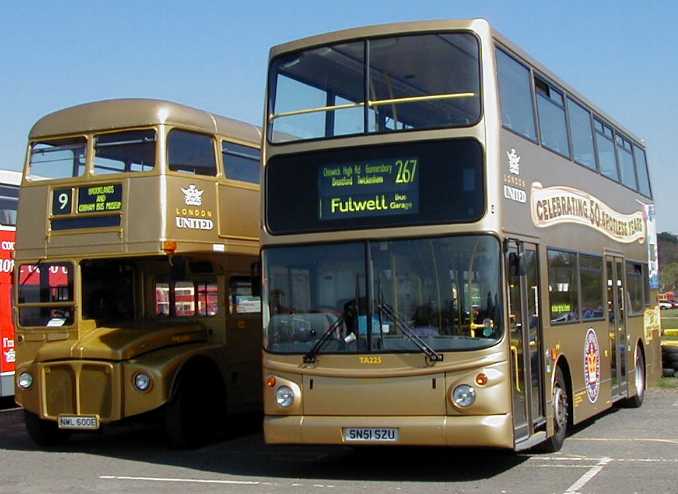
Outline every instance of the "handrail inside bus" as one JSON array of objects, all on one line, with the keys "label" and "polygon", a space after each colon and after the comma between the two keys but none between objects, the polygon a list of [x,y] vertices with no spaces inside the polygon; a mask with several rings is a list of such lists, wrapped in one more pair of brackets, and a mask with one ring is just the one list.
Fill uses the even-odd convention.
[{"label": "handrail inside bus", "polygon": [[[377,100],[368,100],[367,104],[369,108],[390,105],[408,103],[454,99],[469,98],[477,95],[473,92],[466,92],[462,93],[445,93],[433,95],[415,96]],[[278,118],[321,112],[356,108],[365,106],[363,102],[358,103],[349,103],[338,105],[331,105],[277,113],[274,113],[269,116],[269,122]]]}]

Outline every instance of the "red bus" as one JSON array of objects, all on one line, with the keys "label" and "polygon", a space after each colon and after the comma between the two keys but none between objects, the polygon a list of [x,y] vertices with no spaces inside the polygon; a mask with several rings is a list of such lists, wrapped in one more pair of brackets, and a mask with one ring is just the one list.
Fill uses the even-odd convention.
[{"label": "red bus", "polygon": [[14,396],[14,375],[15,353],[14,328],[12,314],[12,274],[14,266],[13,254],[14,250],[16,225],[16,215],[21,177],[21,173],[7,170],[0,170],[0,345],[0,397]]}]

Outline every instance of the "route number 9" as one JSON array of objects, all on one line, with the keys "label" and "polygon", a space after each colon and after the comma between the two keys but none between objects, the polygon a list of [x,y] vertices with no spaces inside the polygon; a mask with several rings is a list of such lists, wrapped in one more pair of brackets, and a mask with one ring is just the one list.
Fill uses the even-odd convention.
[{"label": "route number 9", "polygon": [[59,209],[62,211],[66,210],[66,209],[70,202],[70,199],[68,194],[64,192],[62,192],[58,194],[58,198],[57,198],[59,205]]},{"label": "route number 9", "polygon": [[72,201],[72,189],[68,188],[69,189],[57,189],[53,191],[52,212],[53,215],[57,215],[70,214],[72,209],[71,203]]}]

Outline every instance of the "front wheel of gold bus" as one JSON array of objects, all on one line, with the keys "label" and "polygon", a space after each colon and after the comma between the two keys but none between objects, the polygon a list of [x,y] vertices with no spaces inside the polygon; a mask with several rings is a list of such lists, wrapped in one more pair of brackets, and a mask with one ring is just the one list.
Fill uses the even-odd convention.
[{"label": "front wheel of gold bus", "polygon": [[62,443],[68,439],[70,433],[59,429],[56,422],[41,419],[36,415],[24,410],[24,416],[26,428],[29,435],[33,442],[40,446],[47,447],[54,446]]},{"label": "front wheel of gold bus", "polygon": [[562,447],[568,430],[569,422],[569,400],[567,383],[561,368],[557,367],[554,381],[552,398],[554,426],[555,430],[554,434],[543,443],[542,448],[545,452],[554,452],[559,451]]}]

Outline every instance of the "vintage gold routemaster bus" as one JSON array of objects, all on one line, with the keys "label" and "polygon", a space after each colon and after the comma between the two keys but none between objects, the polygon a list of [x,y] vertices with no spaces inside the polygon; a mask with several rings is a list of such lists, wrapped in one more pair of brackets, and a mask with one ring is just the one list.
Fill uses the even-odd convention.
[{"label": "vintage gold routemaster bus", "polygon": [[621,401],[639,406],[646,386],[659,375],[654,208],[643,143],[481,20],[403,23],[346,30],[290,42],[271,49],[265,117],[262,252],[263,294],[265,439],[270,443],[386,444],[476,446],[523,449],[542,443],[546,449],[559,449],[569,427]]},{"label": "vintage gold routemaster bus", "polygon": [[90,103],[58,111],[39,120],[30,131],[26,163],[21,187],[16,256],[16,402],[24,407],[28,432],[38,444],[49,444],[64,438],[69,431],[99,429],[103,424],[162,410],[170,442],[176,445],[197,445],[226,425],[226,414],[261,409],[261,351],[260,302],[251,280],[259,253],[259,153],[261,134],[257,127],[171,102],[139,99],[122,99]]}]

